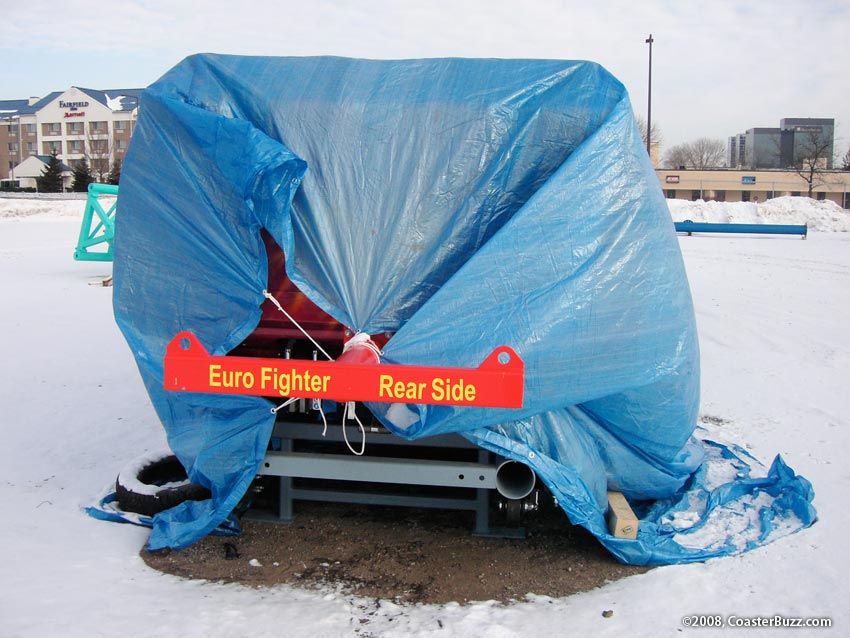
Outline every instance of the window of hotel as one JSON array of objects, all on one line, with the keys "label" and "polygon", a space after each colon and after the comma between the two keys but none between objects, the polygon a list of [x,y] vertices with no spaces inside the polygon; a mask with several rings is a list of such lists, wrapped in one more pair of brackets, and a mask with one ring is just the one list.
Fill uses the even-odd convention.
[{"label": "window of hotel", "polygon": [[53,150],[60,154],[62,153],[62,141],[44,141],[44,148],[45,154],[52,154]]},{"label": "window of hotel", "polygon": [[13,153],[17,153],[19,147],[17,142],[10,142],[12,143],[8,143],[8,148],[9,152]]},{"label": "window of hotel", "polygon": [[114,127],[116,131],[123,131],[127,129],[127,122],[122,120],[119,120],[114,122]]},{"label": "window of hotel", "polygon": [[69,153],[84,153],[83,141],[81,140],[69,140]]},{"label": "window of hotel", "polygon": [[107,140],[101,139],[96,139],[90,141],[92,152],[99,152],[103,153],[108,151],[108,145]]},{"label": "window of hotel", "polygon": [[719,202],[725,202],[726,200],[726,191],[724,190],[717,190],[715,196],[715,200]]},{"label": "window of hotel", "polygon": [[817,200],[822,201],[826,199],[826,193],[824,192],[818,192],[817,195]]},{"label": "window of hotel", "polygon": [[36,124],[34,123],[28,123],[24,125],[25,127],[25,131],[28,135],[32,135],[36,134]]},{"label": "window of hotel", "polygon": [[692,190],[691,197],[691,201],[696,201],[700,199],[701,197],[701,191],[699,190]]},{"label": "window of hotel", "polygon": [[69,135],[74,134],[84,134],[84,123],[77,121],[75,122],[68,122],[66,125],[66,130]]},{"label": "window of hotel", "polygon": [[36,155],[37,153],[37,143],[35,142],[28,142],[26,143],[27,151],[28,155]]},{"label": "window of hotel", "polygon": [[89,123],[91,132],[96,133],[106,133],[108,129],[107,128],[107,122],[103,121],[93,121]]},{"label": "window of hotel", "polygon": [[17,137],[18,133],[18,125],[16,124],[11,124],[9,125],[8,136],[11,137]]},{"label": "window of hotel", "polygon": [[121,139],[117,139],[115,140],[116,150],[121,151],[122,151],[126,150],[127,146],[127,140]]},{"label": "window of hotel", "polygon": [[43,125],[44,129],[44,135],[61,135],[61,123],[56,123],[47,123]]},{"label": "window of hotel", "polygon": [[750,201],[751,193],[748,191],[742,191],[741,196],[741,201],[744,202],[748,202]]},{"label": "window of hotel", "polygon": [[666,195],[668,199],[675,199],[676,197],[676,190],[674,189],[669,189],[666,191]]}]

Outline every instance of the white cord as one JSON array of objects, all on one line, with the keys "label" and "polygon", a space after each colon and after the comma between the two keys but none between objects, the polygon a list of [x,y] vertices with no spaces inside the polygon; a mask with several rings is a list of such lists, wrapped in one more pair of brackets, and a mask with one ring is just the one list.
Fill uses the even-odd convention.
[{"label": "white cord", "polygon": [[[360,456],[365,453],[366,435],[364,426],[356,415],[355,404],[354,402],[346,402],[346,406],[343,412],[342,430],[345,443],[351,452],[355,455]],[[361,448],[359,452],[352,447],[348,439],[346,431],[345,423],[349,414],[357,423],[361,432],[362,438]]]},{"label": "white cord", "polygon": [[[366,437],[365,427],[357,416],[354,402],[346,402],[343,413],[342,430],[344,442],[353,455],[361,456],[365,453]],[[274,296],[265,289],[261,293],[274,304],[278,310],[284,314],[313,344],[330,361],[334,360],[293,317],[285,310]],[[359,452],[354,449],[348,440],[345,423],[349,413],[357,423],[362,437],[361,448]],[[344,350],[356,344],[367,346],[376,353],[379,358],[382,353],[375,345],[368,341],[369,336],[364,333],[359,333],[345,345]],[[270,410],[273,414],[297,400],[296,396]],[[328,423],[320,401],[319,409],[324,425],[322,436],[326,435]],[[363,337],[358,337],[363,334]]]},{"label": "white cord", "polygon": [[298,397],[293,397],[281,404],[270,409],[272,414],[277,414],[278,411],[287,406],[293,403],[298,400]]},{"label": "white cord", "polygon": [[343,349],[343,353],[356,346],[364,347],[370,350],[375,354],[378,362],[383,354],[383,353],[380,349],[371,339],[369,334],[362,332],[358,332],[345,343]]},{"label": "white cord", "polygon": [[312,337],[281,305],[275,297],[266,290],[262,290],[263,296],[271,301],[277,308],[281,312],[310,340],[317,349],[323,353],[328,360],[333,361],[333,359]]},{"label": "white cord", "polygon": [[328,424],[326,416],[322,407],[321,400],[318,400],[319,407],[319,411],[321,415],[323,423],[323,429],[322,436],[325,437],[328,428]]}]

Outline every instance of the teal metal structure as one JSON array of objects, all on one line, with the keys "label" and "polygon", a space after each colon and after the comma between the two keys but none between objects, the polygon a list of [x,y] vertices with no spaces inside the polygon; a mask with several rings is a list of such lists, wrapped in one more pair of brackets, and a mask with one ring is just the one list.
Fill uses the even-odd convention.
[{"label": "teal metal structure", "polygon": [[[116,185],[93,183],[88,185],[88,194],[77,245],[74,254],[74,259],[81,261],[113,261],[112,245],[114,237],[114,221],[117,208],[119,187]],[[100,195],[115,196],[116,198],[108,209],[104,209]],[[106,250],[101,248],[105,244]]]}]

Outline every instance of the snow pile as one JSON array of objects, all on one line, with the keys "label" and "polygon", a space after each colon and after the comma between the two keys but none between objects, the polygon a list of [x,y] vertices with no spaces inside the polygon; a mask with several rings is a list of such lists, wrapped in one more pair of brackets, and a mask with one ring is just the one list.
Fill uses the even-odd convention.
[{"label": "snow pile", "polygon": [[762,203],[748,202],[687,201],[675,199],[667,200],[669,210],[675,222],[687,221],[717,223],[776,224],[806,224],[810,230],[840,232],[850,232],[850,211],[844,209],[830,200],[817,201],[810,198],[786,196],[768,200]]},{"label": "snow pile", "polygon": [[[57,199],[44,197],[32,198],[13,198],[1,197],[0,202],[0,219],[7,218],[42,217],[46,218],[65,217],[82,217],[86,203],[85,198]],[[102,206],[111,206],[111,202],[107,202],[104,197]]]}]

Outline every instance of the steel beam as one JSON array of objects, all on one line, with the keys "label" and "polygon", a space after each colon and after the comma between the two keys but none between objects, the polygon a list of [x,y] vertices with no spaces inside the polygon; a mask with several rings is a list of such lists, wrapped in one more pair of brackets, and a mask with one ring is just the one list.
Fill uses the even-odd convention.
[{"label": "steel beam", "polygon": [[724,223],[694,222],[688,220],[681,222],[674,222],[676,232],[685,232],[690,235],[695,232],[716,233],[774,234],[791,235],[799,235],[806,239],[807,233],[807,225],[750,224]]},{"label": "steel beam", "polygon": [[423,485],[447,487],[496,489],[496,466],[478,463],[398,458],[362,457],[339,454],[324,454],[278,451],[268,451],[260,469],[260,474],[277,476],[413,485]]}]

